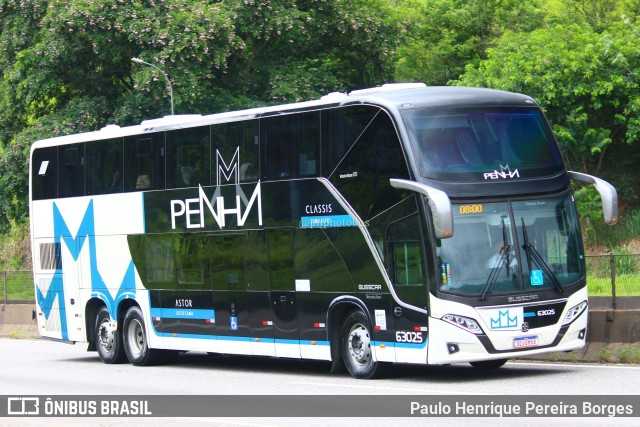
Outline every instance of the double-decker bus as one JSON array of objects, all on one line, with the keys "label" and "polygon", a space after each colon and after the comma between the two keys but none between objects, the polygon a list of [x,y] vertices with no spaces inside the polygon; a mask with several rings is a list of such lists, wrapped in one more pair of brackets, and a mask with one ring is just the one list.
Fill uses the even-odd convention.
[{"label": "double-decker bus", "polygon": [[30,216],[38,326],[41,336],[70,342],[87,342],[105,363],[155,364],[170,361],[180,350],[325,360],[336,370],[344,366],[356,378],[372,378],[388,363],[441,364],[468,362],[479,368],[499,368],[508,358],[581,348],[585,344],[588,305],[583,244],[570,183],[571,178],[593,183],[602,196],[605,221],[615,223],[617,211],[616,189],[600,179],[567,170],[541,108],[529,96],[487,89],[394,84],[344,94],[334,93],[315,101],[211,115],[169,116],[128,127],[110,125],[98,131],[38,141],[32,145],[30,169]]}]

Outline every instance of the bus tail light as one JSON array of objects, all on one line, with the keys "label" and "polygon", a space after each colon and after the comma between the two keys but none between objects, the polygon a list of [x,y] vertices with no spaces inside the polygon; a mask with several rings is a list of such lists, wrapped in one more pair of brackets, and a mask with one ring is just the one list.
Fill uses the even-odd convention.
[{"label": "bus tail light", "polygon": [[459,327],[470,332],[474,334],[483,334],[483,331],[476,321],[474,319],[463,316],[452,314],[447,314],[442,317],[442,320]]},{"label": "bus tail light", "polygon": [[568,310],[566,315],[562,323],[562,327],[570,324],[584,312],[588,306],[587,301],[583,301]]}]

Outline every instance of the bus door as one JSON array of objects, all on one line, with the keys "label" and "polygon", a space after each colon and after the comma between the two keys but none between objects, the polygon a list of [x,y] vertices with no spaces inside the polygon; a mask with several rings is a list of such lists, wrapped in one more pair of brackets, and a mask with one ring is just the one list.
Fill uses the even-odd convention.
[{"label": "bus door", "polygon": [[396,362],[419,363],[426,363],[426,347],[428,339],[428,315],[407,307],[408,305],[427,310],[428,289],[427,291],[423,251],[424,245],[419,218],[416,214],[391,223],[388,228],[386,238],[388,259],[390,263],[390,276],[396,295],[404,305],[394,300],[393,304],[396,357]]},{"label": "bus door", "polygon": [[244,233],[234,233],[232,234],[216,234],[209,237],[211,260],[211,282],[213,290],[213,294],[217,339],[220,343],[221,352],[244,354],[251,354],[249,318],[245,287]]},{"label": "bus door", "polygon": [[299,334],[297,314],[297,302],[294,275],[294,229],[277,229],[267,231],[267,247],[271,304],[273,316],[273,327],[276,355],[280,357],[300,358]]}]

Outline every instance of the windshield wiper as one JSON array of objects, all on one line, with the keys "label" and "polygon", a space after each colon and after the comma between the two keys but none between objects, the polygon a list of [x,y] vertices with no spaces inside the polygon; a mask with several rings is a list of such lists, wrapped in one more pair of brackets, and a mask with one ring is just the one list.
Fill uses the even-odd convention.
[{"label": "windshield wiper", "polygon": [[525,251],[527,258],[528,270],[531,275],[532,260],[546,273],[551,280],[557,292],[563,295],[564,289],[550,267],[532,243],[529,242],[527,230],[523,216],[521,218],[524,242],[523,247]]},{"label": "windshield wiper", "polygon": [[502,266],[506,258],[506,267],[507,279],[510,275],[510,253],[512,246],[507,244],[507,234],[504,219],[502,217],[502,224],[503,244],[498,253],[498,262],[496,266],[492,268],[489,276],[483,290],[480,300],[482,301],[486,300],[496,283]]}]

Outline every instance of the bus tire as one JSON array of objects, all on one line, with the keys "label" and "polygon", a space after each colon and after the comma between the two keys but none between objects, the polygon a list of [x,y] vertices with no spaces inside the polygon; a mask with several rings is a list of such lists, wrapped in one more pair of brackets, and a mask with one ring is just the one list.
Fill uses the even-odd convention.
[{"label": "bus tire", "polygon": [[362,311],[358,310],[352,312],[344,321],[342,332],[342,343],[341,347],[344,363],[348,371],[354,378],[363,379],[370,379],[375,377],[380,374],[381,363],[374,360],[371,346],[372,334],[368,319]]},{"label": "bus tire", "polygon": [[149,366],[157,364],[162,361],[163,355],[163,350],[149,348],[144,319],[141,309],[137,306],[131,306],[126,313],[123,324],[122,333],[124,348],[126,356],[130,363],[136,366]]},{"label": "bus tire", "polygon": [[121,330],[114,327],[109,311],[104,305],[98,312],[96,317],[94,335],[95,348],[101,360],[107,364],[115,364],[125,362],[126,356],[123,347]]},{"label": "bus tire", "polygon": [[470,363],[474,368],[483,369],[497,369],[501,367],[506,363],[508,359],[495,359],[497,360],[478,361],[474,362],[470,362]]}]

